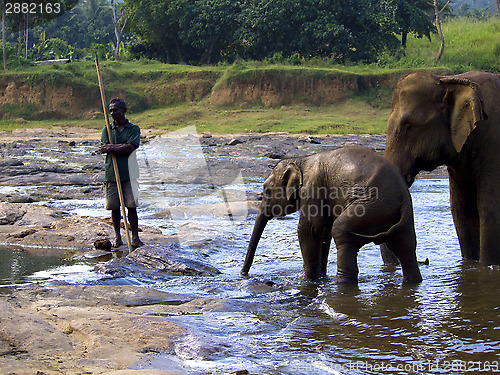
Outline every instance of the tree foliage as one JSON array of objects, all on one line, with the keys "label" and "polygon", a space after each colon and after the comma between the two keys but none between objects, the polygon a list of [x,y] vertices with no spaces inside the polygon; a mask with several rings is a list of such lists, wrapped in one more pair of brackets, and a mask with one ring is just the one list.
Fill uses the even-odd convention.
[{"label": "tree foliage", "polygon": [[340,61],[373,61],[380,51],[396,49],[399,43],[394,32],[403,34],[414,33],[418,36],[427,35],[432,31],[432,24],[424,10],[413,4],[425,2],[406,0],[267,0],[172,0],[168,1],[150,0],[124,0],[130,14],[130,30],[139,37],[132,49],[134,53],[170,62],[208,63],[239,57],[243,58],[260,59],[275,55],[309,57],[332,57]]},{"label": "tree foliage", "polygon": [[412,34],[419,38],[425,36],[430,39],[430,34],[436,30],[432,22],[433,6],[426,0],[416,0],[412,1],[402,0],[384,0],[383,3],[395,25],[396,33],[401,34],[401,44],[405,48],[408,34]]},{"label": "tree foliage", "polygon": [[[34,44],[42,51],[46,47],[48,39],[59,39],[76,48],[75,55],[79,56],[80,49],[96,48],[102,51],[117,53],[120,46],[126,46],[130,56],[137,58],[145,57],[171,63],[211,64],[223,61],[231,62],[237,59],[269,59],[279,56],[285,59],[330,58],[339,62],[376,62],[380,53],[392,53],[405,46],[407,35],[412,34],[418,37],[428,36],[434,31],[432,9],[427,0],[114,0],[80,0],[76,7],[77,0],[60,0],[67,5],[65,14],[53,20],[31,20],[37,25],[30,34],[30,47]],[[9,41],[16,41],[16,20],[12,17],[7,21],[12,32]],[[122,23],[118,23],[118,13],[122,14]],[[114,26],[112,9],[116,12]]]},{"label": "tree foliage", "polygon": [[49,38],[58,38],[66,41],[68,45],[71,45],[77,48],[87,48],[94,44],[106,44],[112,42],[114,38],[114,31],[111,11],[110,10],[110,5],[108,0],[80,0],[78,6],[52,22],[43,28],[38,29],[38,32],[44,32]]}]

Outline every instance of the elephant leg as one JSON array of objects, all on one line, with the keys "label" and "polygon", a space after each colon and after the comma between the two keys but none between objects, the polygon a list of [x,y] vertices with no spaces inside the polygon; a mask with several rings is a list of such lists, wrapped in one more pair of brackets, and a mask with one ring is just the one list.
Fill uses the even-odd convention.
[{"label": "elephant leg", "polygon": [[344,242],[344,239],[339,240],[335,239],[337,250],[337,274],[334,280],[334,283],[339,284],[356,284],[358,281],[358,277],[359,271],[357,263],[357,259],[358,251],[362,247],[350,241]]},{"label": "elephant leg", "polygon": [[352,233],[352,229],[355,228],[355,220],[360,220],[354,214],[354,207],[351,205],[348,209],[341,214],[334,222],[332,230],[332,236],[335,242],[337,250],[337,273],[334,282],[338,284],[357,284],[359,271],[357,263],[358,250],[367,242],[367,241]]},{"label": "elephant leg", "polygon": [[463,259],[479,260],[480,252],[480,223],[476,200],[476,190],[472,191],[467,191],[459,186],[457,182],[450,176],[450,202],[452,214],[458,237]]},{"label": "elephant leg", "polygon": [[[500,222],[500,213],[494,203],[491,199],[486,199],[483,201],[480,197],[480,200],[478,204],[480,223],[480,245],[479,262],[485,265],[500,265],[500,231],[497,224]],[[477,194],[481,197],[483,196],[488,197],[488,194]]]},{"label": "elephant leg", "polygon": [[305,214],[301,214],[299,221],[298,234],[301,251],[303,259],[305,278],[309,280],[316,280],[326,275],[328,256],[331,240],[331,226],[320,217],[309,217]]},{"label": "elephant leg", "polygon": [[398,259],[385,243],[381,243],[380,248],[381,254],[384,264],[396,265],[400,264]]},{"label": "elephant leg", "polygon": [[327,219],[322,227],[321,240],[321,249],[320,253],[321,258],[320,277],[326,277],[327,275],[328,260],[332,237],[332,228],[333,220]]},{"label": "elephant leg", "polygon": [[418,283],[422,281],[422,277],[418,265],[416,253],[416,248],[417,242],[413,221],[407,228],[402,231],[392,235],[386,242],[388,249],[396,256],[400,263],[402,268],[404,282],[413,283]]}]

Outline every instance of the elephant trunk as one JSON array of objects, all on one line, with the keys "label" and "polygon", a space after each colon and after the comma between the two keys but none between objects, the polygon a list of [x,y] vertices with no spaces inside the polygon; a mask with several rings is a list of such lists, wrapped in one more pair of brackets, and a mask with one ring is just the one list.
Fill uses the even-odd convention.
[{"label": "elephant trunk", "polygon": [[244,276],[247,276],[253,261],[255,253],[257,247],[262,234],[269,220],[270,219],[260,212],[255,221],[254,227],[248,248],[244,264],[240,273]]}]

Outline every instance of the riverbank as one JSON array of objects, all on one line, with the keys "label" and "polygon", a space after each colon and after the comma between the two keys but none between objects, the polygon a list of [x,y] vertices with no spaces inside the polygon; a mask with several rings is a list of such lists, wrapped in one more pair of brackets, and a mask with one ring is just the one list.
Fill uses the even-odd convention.
[{"label": "riverbank", "polygon": [[[158,354],[176,354],[176,343],[183,340],[184,329],[168,320],[169,316],[198,313],[220,309],[225,304],[223,299],[200,298],[153,291],[142,287],[110,285],[65,285],[35,286],[19,289],[0,297],[0,365],[4,373],[27,374],[39,373],[48,374],[169,374],[165,371],[141,369]],[[45,252],[66,257],[82,257],[91,249],[95,239],[112,237],[112,228],[104,219],[72,214],[49,206],[52,201],[83,199],[102,199],[101,183],[104,157],[95,153],[99,143],[99,132],[72,128],[50,129],[25,129],[0,134],[0,187],[2,202],[11,202],[0,205],[0,236],[4,235],[4,242],[24,251]],[[192,173],[207,169],[212,173],[189,176],[197,184],[214,183],[217,188],[232,181],[240,172],[243,180],[261,181],[281,158],[302,155],[358,143],[382,153],[385,143],[385,135],[299,135],[287,133],[248,134],[172,134],[146,130],[142,138],[144,150],[154,141],[165,141],[164,145],[186,141],[200,148],[206,163]],[[129,256],[98,264],[99,271],[110,278],[123,277],[137,269],[155,276],[186,274],[190,272],[213,273],[218,271],[199,263],[189,263],[190,259],[177,251],[178,235],[164,236],[158,228],[152,228],[142,225],[141,239],[147,244]],[[204,236],[190,236],[190,244],[203,254],[218,247],[218,241],[230,241],[205,228],[185,228]],[[187,215],[195,210],[216,216],[227,214],[223,206],[208,203],[199,207],[176,205],[176,215]],[[260,196],[247,194],[247,210],[254,213]],[[179,172],[165,175],[166,181],[178,182]],[[177,271],[162,268],[173,260]],[[167,220],[171,212],[158,212]],[[183,370],[172,368],[173,373]]]},{"label": "riverbank", "polygon": [[179,326],[167,320],[168,316],[199,313],[219,309],[223,302],[216,299],[187,297],[134,286],[62,285],[49,287],[34,286],[16,291],[9,295],[0,295],[0,366],[2,374],[30,375],[35,374],[62,374],[66,375],[89,374],[124,375],[132,374],[167,375],[183,373],[178,371],[140,370],[158,353],[175,353],[175,339],[181,337],[185,331]]}]

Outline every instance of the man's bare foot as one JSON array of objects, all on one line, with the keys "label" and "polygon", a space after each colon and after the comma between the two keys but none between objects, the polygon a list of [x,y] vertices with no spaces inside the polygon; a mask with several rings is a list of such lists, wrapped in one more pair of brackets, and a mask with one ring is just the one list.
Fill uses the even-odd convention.
[{"label": "man's bare foot", "polygon": [[121,239],[116,239],[114,243],[113,244],[113,248],[117,248],[123,245],[123,243]]},{"label": "man's bare foot", "polygon": [[140,247],[144,245],[144,244],[141,240],[137,238],[138,239],[132,239],[131,245],[134,249]]}]

